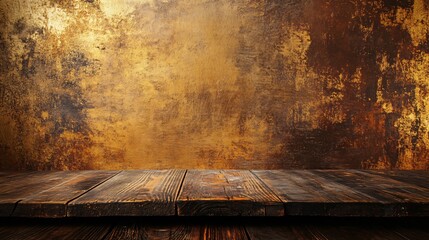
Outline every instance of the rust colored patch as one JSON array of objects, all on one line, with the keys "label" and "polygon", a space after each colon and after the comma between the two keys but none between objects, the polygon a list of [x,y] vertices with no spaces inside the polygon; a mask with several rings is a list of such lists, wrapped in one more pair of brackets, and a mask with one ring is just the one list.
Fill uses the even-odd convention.
[{"label": "rust colored patch", "polygon": [[118,1],[100,0],[65,1],[61,0],[19,1],[5,0],[0,3],[0,169],[124,169],[147,168],[365,168],[388,169],[429,169],[429,80],[429,10],[426,0],[366,1],[266,0],[211,1],[181,0],[177,1],[141,0]]}]

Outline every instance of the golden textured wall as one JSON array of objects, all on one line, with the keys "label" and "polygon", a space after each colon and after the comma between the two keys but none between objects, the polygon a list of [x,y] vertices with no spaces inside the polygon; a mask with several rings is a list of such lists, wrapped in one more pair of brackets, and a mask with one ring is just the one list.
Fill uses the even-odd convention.
[{"label": "golden textured wall", "polygon": [[73,0],[0,0],[0,169],[111,169],[156,168],[375,168],[429,169],[429,0],[349,0]]}]

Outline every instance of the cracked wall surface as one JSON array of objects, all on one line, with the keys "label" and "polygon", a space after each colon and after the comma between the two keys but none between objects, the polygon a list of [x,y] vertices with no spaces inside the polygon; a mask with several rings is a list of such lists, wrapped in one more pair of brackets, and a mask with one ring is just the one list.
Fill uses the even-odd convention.
[{"label": "cracked wall surface", "polygon": [[296,168],[429,169],[429,0],[354,0],[346,1],[322,0],[5,0],[0,2],[0,170],[187,168],[212,168],[263,169]]}]

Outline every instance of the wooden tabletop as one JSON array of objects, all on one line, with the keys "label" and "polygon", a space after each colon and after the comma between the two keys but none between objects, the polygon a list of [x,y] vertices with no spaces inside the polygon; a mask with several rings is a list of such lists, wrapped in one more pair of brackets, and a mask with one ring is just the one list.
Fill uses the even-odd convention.
[{"label": "wooden tabletop", "polygon": [[320,170],[133,170],[129,171],[68,171],[16,173],[0,172],[0,217],[42,217],[47,218],[70,217],[133,216],[337,216],[388,217],[411,216],[429,216],[429,171]]}]

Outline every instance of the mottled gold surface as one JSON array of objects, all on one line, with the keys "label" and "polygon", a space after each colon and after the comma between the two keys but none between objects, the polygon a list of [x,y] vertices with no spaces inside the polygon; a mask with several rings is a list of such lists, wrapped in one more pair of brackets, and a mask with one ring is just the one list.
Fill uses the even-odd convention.
[{"label": "mottled gold surface", "polygon": [[372,168],[429,169],[429,2],[424,0],[383,1],[379,0],[330,1],[326,0],[161,0],[1,0],[0,9],[0,169],[121,169],[144,168]]}]

